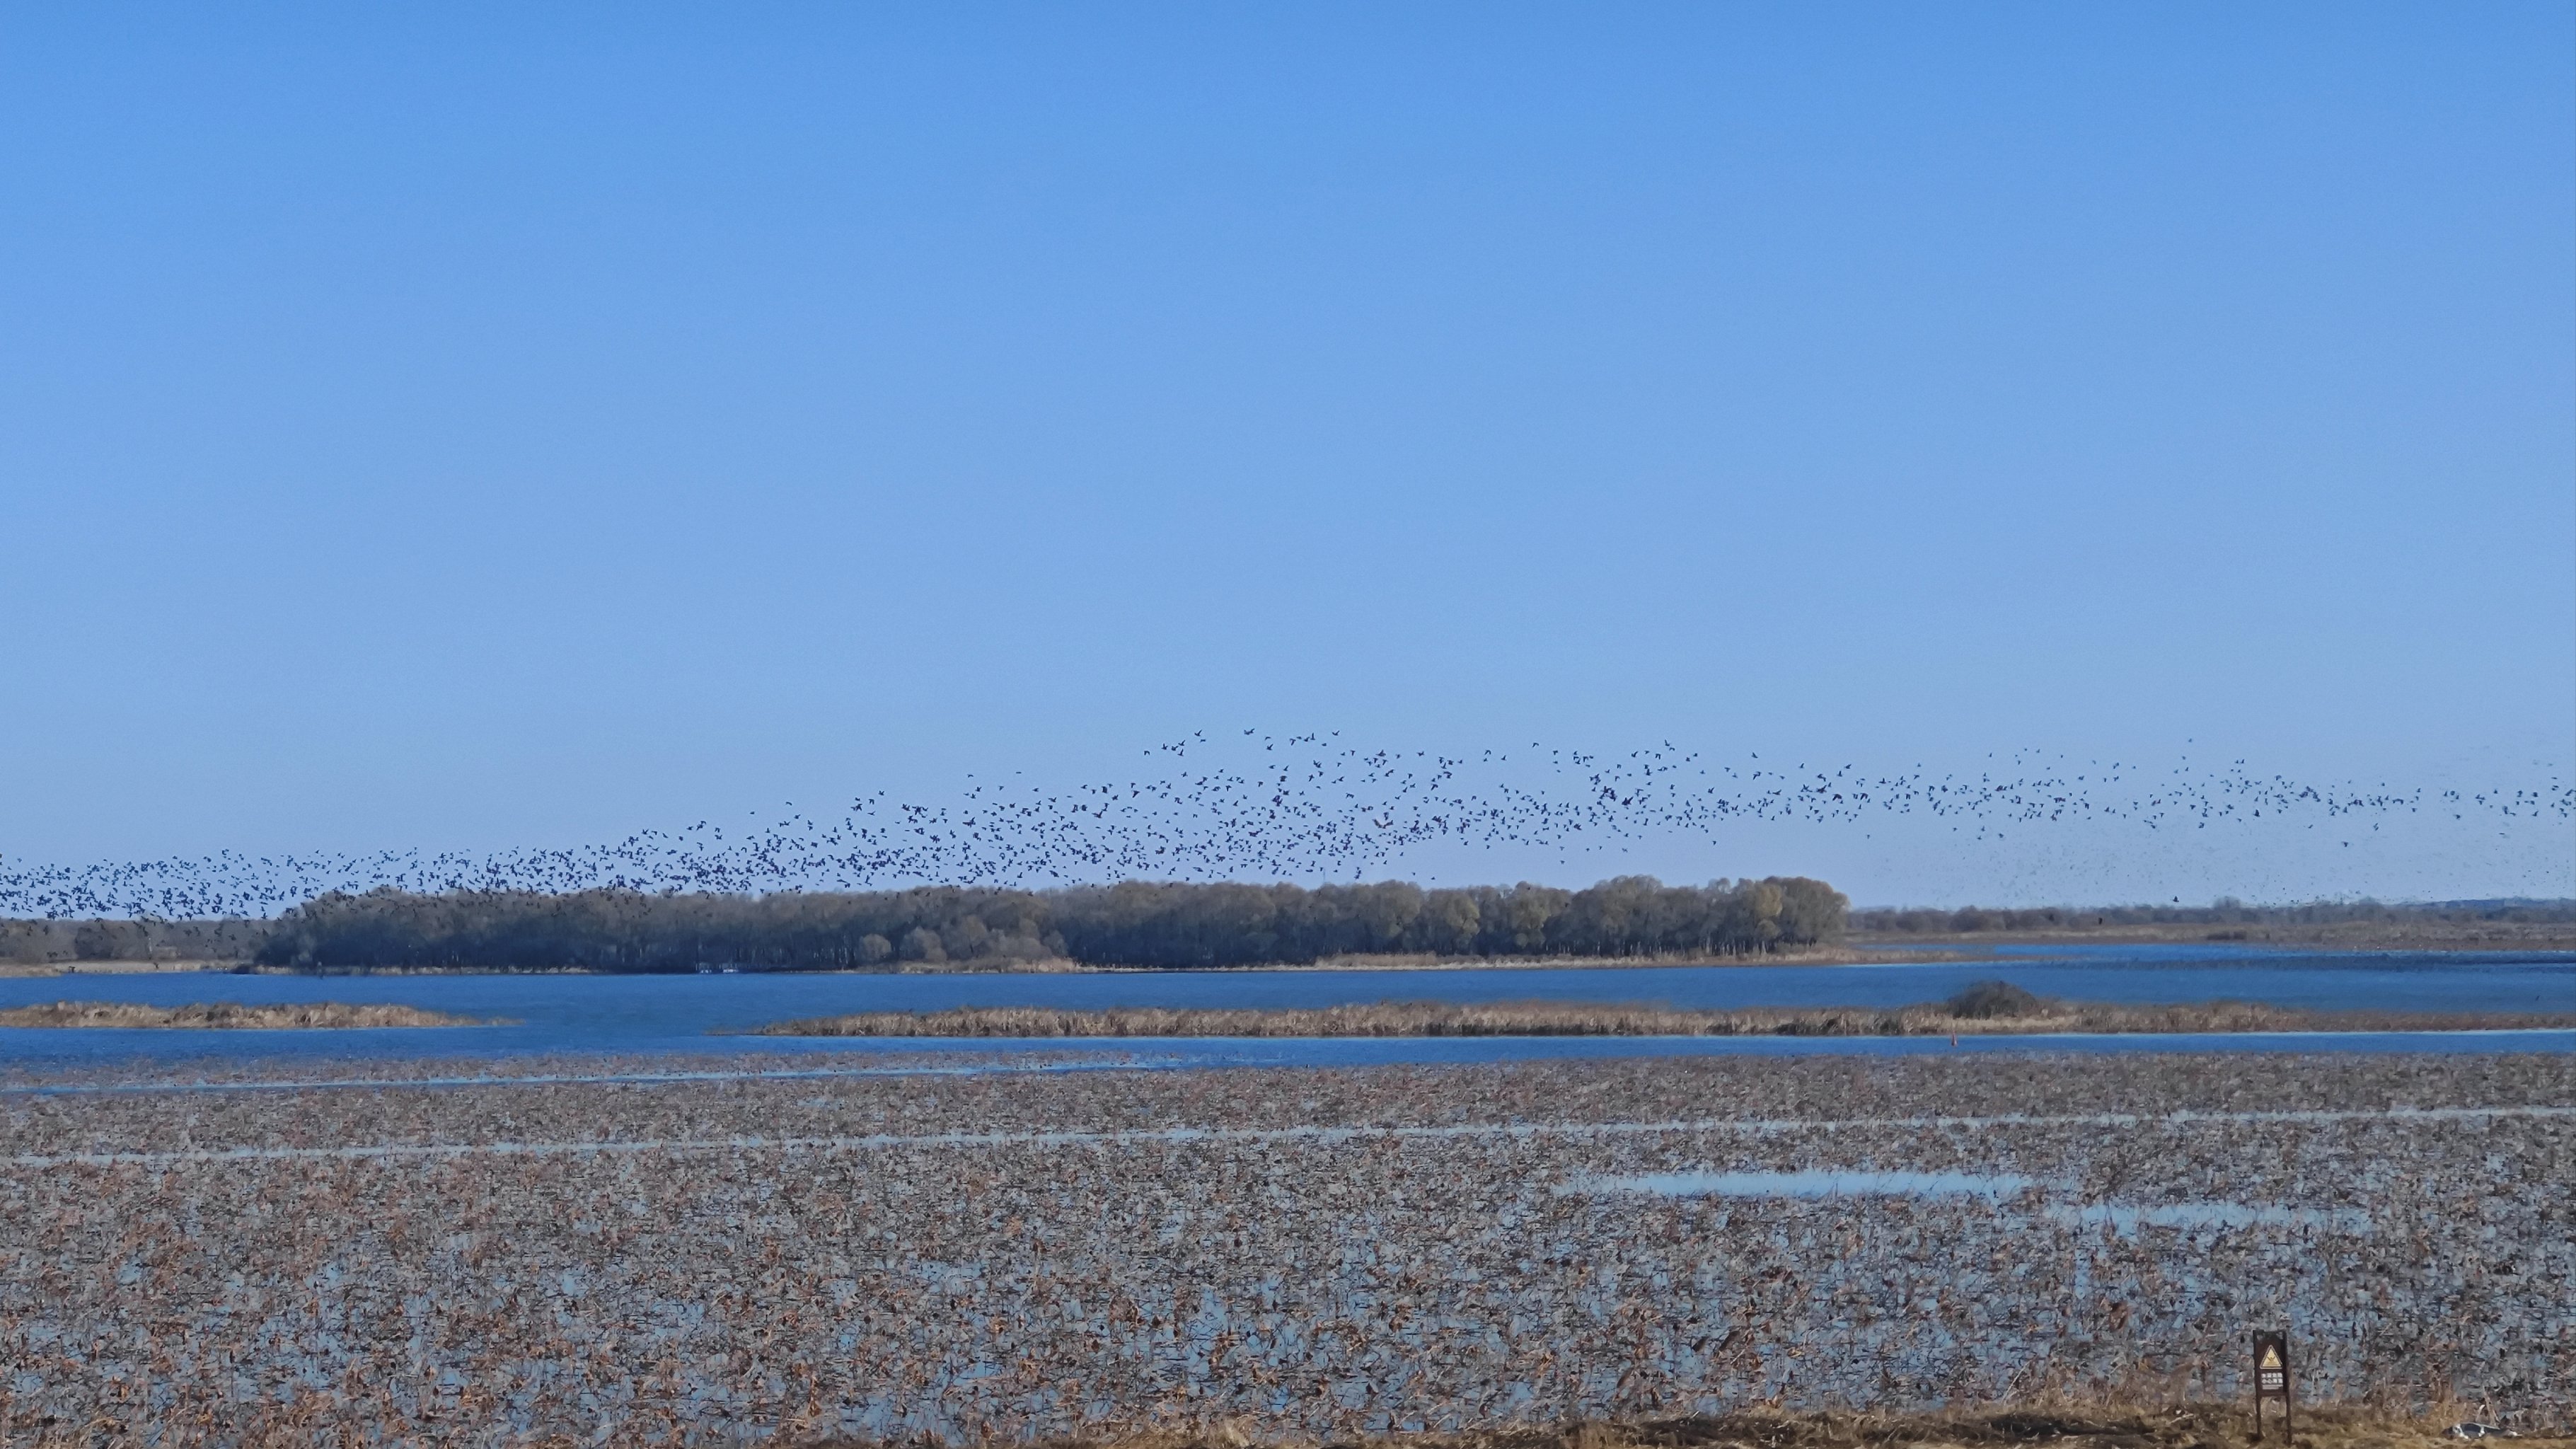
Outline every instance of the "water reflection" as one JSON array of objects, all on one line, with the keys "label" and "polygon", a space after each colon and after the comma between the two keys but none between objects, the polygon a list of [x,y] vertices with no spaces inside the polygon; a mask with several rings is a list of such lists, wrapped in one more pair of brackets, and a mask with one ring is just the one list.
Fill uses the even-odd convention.
[{"label": "water reflection", "polygon": [[[1675,1198],[1708,1197],[1809,1200],[1853,1197],[1981,1198],[1998,1206],[2043,1189],[2071,1195],[2077,1188],[2070,1182],[2048,1183],[2020,1174],[1813,1168],[1790,1171],[1692,1170],[1575,1178],[1558,1188],[1559,1194],[1590,1195],[1636,1194]],[[2358,1233],[2370,1229],[2369,1213],[2357,1208],[2316,1209],[2258,1205],[2227,1201],[2182,1201],[2144,1205],[2104,1202],[2050,1203],[2037,1210],[2050,1223],[2077,1229],[2106,1227],[2123,1236],[2134,1236],[2143,1228],[2193,1229],[2268,1226],[2321,1227]]]},{"label": "water reflection", "polygon": [[1562,1191],[1585,1193],[1638,1193],[1672,1197],[1708,1196],[1811,1199],[1844,1196],[1975,1196],[1995,1200],[2016,1196],[2037,1186],[2034,1180],[2020,1175],[1947,1172],[1872,1171],[1816,1169],[1787,1172],[1731,1171],[1684,1171],[1576,1180]]}]

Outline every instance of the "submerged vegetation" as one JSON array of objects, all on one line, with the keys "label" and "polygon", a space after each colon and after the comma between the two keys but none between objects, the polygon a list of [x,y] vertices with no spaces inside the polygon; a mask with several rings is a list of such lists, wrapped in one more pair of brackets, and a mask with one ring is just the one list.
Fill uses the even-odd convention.
[{"label": "submerged vegetation", "polygon": [[1423,1001],[1273,1009],[1121,1007],[1093,1011],[1039,1007],[969,1007],[923,1012],[872,1012],[776,1023],[757,1034],[784,1036],[963,1038],[1059,1038],[1198,1037],[1295,1038],[1587,1036],[1917,1036],[2070,1033],[2189,1033],[2318,1030],[2458,1030],[2576,1026],[2576,1013],[2554,1016],[2483,1014],[2303,1011],[2237,1001],[2163,1005],[2075,1003],[2046,999],[2000,981],[1978,983],[1945,1002],[1892,1007],[1760,1007],[1719,1010],[1560,1001],[1465,1003]]},{"label": "submerged vegetation", "polygon": [[42,1028],[305,1029],[399,1028],[491,1025],[500,1023],[404,1005],[321,1002],[246,1004],[234,1002],[192,1003],[167,1007],[142,1003],[95,1001],[58,1001],[0,1010],[0,1027]]},{"label": "submerged vegetation", "polygon": [[256,953],[261,964],[306,968],[450,967],[681,971],[728,963],[785,970],[1026,965],[1054,959],[1096,965],[1192,968],[1297,964],[1361,953],[1425,953],[1453,957],[1731,957],[1816,945],[1840,938],[1849,904],[1826,883],[1794,876],[1669,887],[1650,877],[1626,876],[1577,891],[1537,885],[1429,889],[1407,882],[1316,886],[1144,882],[1043,891],[929,887],[895,892],[650,895],[629,891],[326,895],[284,915]]}]

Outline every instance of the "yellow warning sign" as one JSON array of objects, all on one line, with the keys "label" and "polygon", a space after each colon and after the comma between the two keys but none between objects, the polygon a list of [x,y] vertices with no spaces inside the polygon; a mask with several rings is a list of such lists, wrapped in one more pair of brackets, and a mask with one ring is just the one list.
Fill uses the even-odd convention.
[{"label": "yellow warning sign", "polygon": [[2286,1336],[2278,1332],[2259,1332],[2254,1335],[2255,1357],[2255,1437],[2258,1442],[2266,1438],[2263,1409],[2268,1400],[2280,1403],[2280,1428],[2285,1447],[2291,1440],[2291,1395],[2288,1381]]}]

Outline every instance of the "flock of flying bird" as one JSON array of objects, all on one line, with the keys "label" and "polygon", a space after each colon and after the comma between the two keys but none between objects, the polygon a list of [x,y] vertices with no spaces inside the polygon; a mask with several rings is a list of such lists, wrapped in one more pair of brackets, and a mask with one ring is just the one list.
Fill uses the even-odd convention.
[{"label": "flock of flying bird", "polygon": [[1131,879],[1361,879],[1426,846],[1514,847],[1586,852],[1748,821],[1870,827],[1911,816],[1981,839],[2068,823],[2117,822],[2159,833],[2269,821],[2365,830],[2408,816],[2490,821],[2500,826],[2576,819],[2576,789],[2566,780],[2489,790],[2324,786],[2248,772],[2242,760],[2212,771],[2186,762],[2164,772],[2116,762],[2081,765],[2025,751],[1972,775],[1915,769],[1887,775],[1749,760],[1731,766],[1667,743],[1614,756],[1543,747],[1458,755],[1359,748],[1328,732],[1271,736],[1251,730],[1213,740],[1203,731],[1145,752],[1154,765],[1125,780],[1050,789],[1023,782],[972,782],[947,805],[892,802],[880,791],[820,820],[799,812],[731,831],[707,821],[676,831],[646,829],[613,844],[493,851],[217,856],[72,865],[0,860],[0,917],[264,917],[328,891],[411,890],[730,892],[872,888],[912,883],[1039,887]]}]

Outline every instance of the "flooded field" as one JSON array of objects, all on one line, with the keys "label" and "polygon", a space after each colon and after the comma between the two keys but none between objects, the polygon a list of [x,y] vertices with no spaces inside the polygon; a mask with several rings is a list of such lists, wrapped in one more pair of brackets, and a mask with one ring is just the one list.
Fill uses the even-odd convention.
[{"label": "flooded field", "polygon": [[1322,1435],[1778,1406],[1934,1406],[2068,1390],[2170,1399],[2234,1395],[2250,1328],[2287,1326],[2311,1396],[2407,1403],[2454,1398],[2537,1428],[2576,1411],[2576,1059],[2565,1055],[2241,1055],[1639,1059],[1337,1069],[836,1072],[750,1077],[737,1057],[697,1074],[666,1059],[403,1084],[291,1083],[268,1089],[0,1092],[0,1345],[7,1434],[214,1440],[560,1435],[592,1442],[844,1434],[1009,1438],[1237,1423],[1256,1435]]}]

